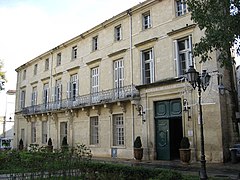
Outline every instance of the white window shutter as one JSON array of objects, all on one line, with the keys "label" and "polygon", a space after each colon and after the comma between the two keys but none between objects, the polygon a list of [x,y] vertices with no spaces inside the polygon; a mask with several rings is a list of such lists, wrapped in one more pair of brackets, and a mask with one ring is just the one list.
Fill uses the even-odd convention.
[{"label": "white window shutter", "polygon": [[71,97],[71,87],[72,83],[70,82],[68,82],[67,87],[67,99],[70,99]]},{"label": "white window shutter", "polygon": [[155,64],[154,60],[155,62],[154,49],[153,47],[151,50],[151,57],[152,55],[151,60],[152,58],[151,65],[151,82],[152,84],[155,80],[155,69],[154,62]]},{"label": "white window shutter", "polygon": [[193,61],[194,63],[193,58],[193,52],[192,39],[192,35],[189,35],[189,42],[188,40],[189,44],[189,66],[187,68],[190,66],[193,66],[194,65]]},{"label": "white window shutter", "polygon": [[57,86],[54,87],[54,92],[53,97],[54,95],[54,101],[57,101]]},{"label": "white window shutter", "polygon": [[179,59],[179,53],[178,46],[178,42],[179,41],[175,40],[173,42],[174,49],[174,53],[173,51],[174,55],[174,59],[175,71],[175,75],[177,78],[180,74]]},{"label": "white window shutter", "polygon": [[35,90],[35,104],[33,105],[37,105],[37,92]]},{"label": "white window shutter", "polygon": [[47,96],[47,104],[49,101],[49,89],[48,87],[46,91],[48,92],[46,92]]},{"label": "white window shutter", "polygon": [[78,97],[79,82],[77,78],[76,80],[76,92],[75,97]]},{"label": "white window shutter", "polygon": [[60,88],[59,99],[61,102],[62,98],[62,84],[60,84],[59,87]]},{"label": "white window shutter", "polygon": [[140,61],[141,67],[141,78],[142,84],[146,83],[145,82],[144,78],[145,80],[144,69],[144,62],[143,53],[141,50],[141,56],[140,54],[141,58],[140,60],[142,61]]}]

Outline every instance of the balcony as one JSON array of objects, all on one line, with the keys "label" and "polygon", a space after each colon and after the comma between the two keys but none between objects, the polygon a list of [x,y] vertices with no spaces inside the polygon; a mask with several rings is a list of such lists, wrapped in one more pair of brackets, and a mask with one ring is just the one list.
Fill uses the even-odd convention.
[{"label": "balcony", "polygon": [[96,93],[92,93],[87,95],[79,96],[76,97],[71,99],[65,99],[58,101],[42,104],[26,107],[22,109],[22,114],[25,115],[32,115],[46,113],[50,112],[59,111],[70,109],[84,108],[85,107],[94,106],[104,104],[117,102],[128,101],[141,98],[140,97],[139,92],[135,87],[130,85],[131,86],[127,86],[120,88],[107,90]]}]

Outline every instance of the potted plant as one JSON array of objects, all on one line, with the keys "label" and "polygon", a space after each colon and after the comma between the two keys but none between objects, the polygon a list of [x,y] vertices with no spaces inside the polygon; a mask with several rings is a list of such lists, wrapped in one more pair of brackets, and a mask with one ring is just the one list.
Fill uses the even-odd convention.
[{"label": "potted plant", "polygon": [[185,164],[189,164],[191,156],[190,142],[189,141],[188,137],[183,137],[180,144],[180,150],[179,148],[180,154],[180,160]]},{"label": "potted plant", "polygon": [[134,157],[135,159],[140,161],[141,159],[142,161],[143,155],[143,151],[142,144],[140,136],[137,136],[134,142]]},{"label": "potted plant", "polygon": [[62,141],[62,146],[61,147],[63,152],[67,151],[68,149],[67,136],[65,136]]},{"label": "potted plant", "polygon": [[23,141],[24,140],[20,139],[19,144],[19,150],[23,150],[24,145],[23,147]]},{"label": "potted plant", "polygon": [[50,137],[48,140],[48,146],[47,147],[49,152],[52,152],[53,149],[52,140]]}]

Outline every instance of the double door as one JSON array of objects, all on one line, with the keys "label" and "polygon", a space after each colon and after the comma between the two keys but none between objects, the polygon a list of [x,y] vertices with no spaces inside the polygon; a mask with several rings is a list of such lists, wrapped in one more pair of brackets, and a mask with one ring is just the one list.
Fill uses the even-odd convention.
[{"label": "double door", "polygon": [[168,160],[175,159],[179,157],[179,148],[181,139],[183,135],[182,130],[182,111],[181,102],[180,98],[175,100],[164,101],[156,102],[155,105],[155,128],[156,146],[157,160]]}]

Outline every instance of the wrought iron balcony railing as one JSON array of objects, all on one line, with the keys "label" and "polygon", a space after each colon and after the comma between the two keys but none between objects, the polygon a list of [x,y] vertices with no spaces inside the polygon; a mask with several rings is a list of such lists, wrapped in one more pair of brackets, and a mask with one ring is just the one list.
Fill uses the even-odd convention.
[{"label": "wrought iron balcony railing", "polygon": [[124,101],[135,99],[140,97],[139,92],[135,87],[136,86],[131,86],[127,86],[120,88],[112,89],[95,93],[87,94],[89,95],[78,96],[73,99],[65,99],[57,101],[45,103],[46,104],[42,104],[26,107],[22,109],[22,114],[25,115],[31,115],[44,113],[62,110],[66,109],[70,109],[81,108],[90,106],[103,104],[107,103],[111,103],[115,102]]}]

